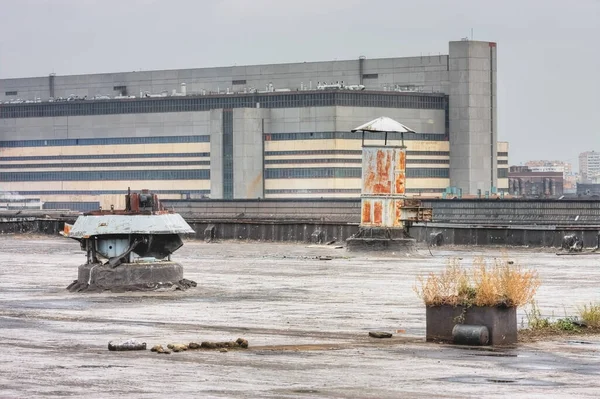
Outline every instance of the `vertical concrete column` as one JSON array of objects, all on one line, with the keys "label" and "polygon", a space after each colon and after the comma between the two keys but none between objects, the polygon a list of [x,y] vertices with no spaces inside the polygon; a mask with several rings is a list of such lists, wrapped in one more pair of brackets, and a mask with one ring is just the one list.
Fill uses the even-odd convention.
[{"label": "vertical concrete column", "polygon": [[223,159],[222,155],[223,151],[223,109],[215,109],[210,111],[209,127],[210,141],[210,199],[223,199]]},{"label": "vertical concrete column", "polygon": [[239,199],[264,198],[264,136],[263,128],[269,115],[269,109],[251,108],[233,109],[233,117],[234,161],[233,166],[234,174],[233,178],[234,182],[234,198]]},{"label": "vertical concrete column", "polygon": [[496,63],[496,43],[475,41],[450,42],[449,59],[450,91],[449,105],[450,133],[450,185],[460,187],[465,194],[477,194],[478,189],[483,193],[497,186],[497,162]]}]

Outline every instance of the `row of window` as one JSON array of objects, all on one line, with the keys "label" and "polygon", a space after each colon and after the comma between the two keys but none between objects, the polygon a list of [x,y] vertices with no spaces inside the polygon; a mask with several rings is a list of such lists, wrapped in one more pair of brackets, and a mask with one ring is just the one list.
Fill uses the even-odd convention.
[{"label": "row of window", "polygon": [[[277,189],[265,190],[265,195],[274,194],[314,194],[337,193],[358,194],[362,193],[360,188],[355,189]],[[412,188],[410,189],[406,189],[406,193],[440,193],[445,192],[445,189],[433,188]]]},{"label": "row of window", "polygon": [[4,197],[0,197],[0,203],[36,203],[40,202],[40,198],[16,198],[12,197],[12,198],[2,196]]},{"label": "row of window", "polygon": [[[354,132],[339,131],[335,132],[309,132],[287,133],[268,133],[264,134],[264,141],[270,141],[304,140],[319,139],[358,139],[362,140],[363,136],[363,132]],[[434,141],[448,141],[448,136],[442,133],[404,133],[404,139],[407,140]],[[384,133],[365,132],[363,137],[367,140],[384,140],[385,136]],[[401,134],[397,133],[388,133],[387,138],[390,140],[401,140]]]},{"label": "row of window", "polygon": [[508,165],[508,160],[499,160],[496,162],[500,165]]},{"label": "row of window", "polygon": [[[15,193],[19,195],[36,195],[40,196],[45,195],[88,195],[92,196],[101,195],[114,195],[127,194],[128,190],[36,190],[34,191],[20,191]],[[210,190],[150,190],[154,193],[159,194],[210,194]]]},{"label": "row of window", "polygon": [[183,143],[191,143],[210,142],[210,135],[198,135],[196,136],[165,136],[143,137],[124,137],[102,138],[78,139],[59,139],[37,140],[28,140],[0,141],[0,148],[27,147],[62,146],[93,145],[114,145],[137,144]]},{"label": "row of window", "polygon": [[[263,162],[266,164],[299,164],[322,163],[361,163],[363,159],[359,158],[343,158],[335,159],[328,158],[316,159],[277,159],[276,160],[268,159]],[[406,159],[406,164],[448,164],[450,160],[430,159]]]},{"label": "row of window", "polygon": [[273,159],[268,159],[263,162],[266,164],[300,164],[323,163],[360,163],[363,161],[359,158],[343,158],[335,159],[327,158],[317,159],[311,158],[313,159],[279,159],[271,160]]},{"label": "row of window", "polygon": [[450,160],[446,159],[415,159],[407,158],[406,161],[407,164],[448,164]]},{"label": "row of window", "polygon": [[314,194],[335,193],[360,194],[361,191],[359,187],[358,189],[275,189],[265,190],[265,195],[274,194]]},{"label": "row of window", "polygon": [[103,181],[136,180],[206,180],[210,179],[210,170],[206,169],[200,170],[191,170],[133,170],[111,171],[53,171],[31,172],[0,172],[0,181],[7,182],[46,181]]},{"label": "row of window", "polygon": [[42,206],[43,209],[50,209],[54,210],[59,209],[67,209],[76,211],[85,212],[94,210],[98,210],[100,207],[100,202],[44,202]]},{"label": "row of window", "polygon": [[[265,179],[300,178],[361,178],[361,167],[330,167],[328,168],[283,168],[265,169]],[[449,178],[449,168],[406,168],[406,178]]]},{"label": "row of window", "polygon": [[405,190],[407,194],[410,193],[420,194],[429,193],[442,193],[446,191],[446,189],[440,188],[408,188]]},{"label": "row of window", "polygon": [[[302,155],[361,155],[363,150],[293,150],[291,151],[265,151],[265,157],[271,156]],[[407,156],[450,156],[450,151],[431,151],[407,150],[406,152]],[[331,133],[345,135],[346,132],[324,132],[320,134],[327,134]],[[508,164],[508,160],[498,160],[498,164],[502,165],[504,164]],[[424,160],[422,162],[413,159],[413,163],[429,163]],[[427,140],[425,137],[421,140]],[[434,164],[439,162],[430,162]],[[502,153],[498,153],[500,157]],[[282,134],[289,134],[287,133],[279,133]],[[290,133],[293,134],[300,134],[298,133]],[[419,133],[420,137],[423,135]],[[373,138],[372,136],[367,138]],[[411,162],[408,159],[407,162]],[[443,161],[447,163],[447,160]],[[309,133],[314,134],[318,133]]]},{"label": "row of window", "polygon": [[266,157],[271,156],[302,155],[361,155],[363,150],[294,150],[292,151],[265,151],[264,154]]},{"label": "row of window", "polygon": [[[41,168],[93,168],[116,167],[128,167],[171,166],[180,166],[195,165],[199,166],[204,165],[210,165],[210,161],[161,161],[157,162],[123,162],[101,163],[69,163],[39,164],[0,164],[0,169]],[[0,160],[4,160],[2,157]]]},{"label": "row of window", "polygon": [[5,104],[0,106],[0,119],[15,118],[70,116],[146,113],[205,111],[213,109],[252,108],[286,108],[332,106],[345,106],[368,107],[422,109],[437,109],[444,110],[448,100],[447,96],[440,94],[408,93],[390,92],[381,93],[365,92],[347,92],[333,91],[327,92],[256,93],[252,94],[237,94],[225,96],[199,96],[132,99],[126,100],[114,100],[83,101],[26,104]]},{"label": "row of window", "polygon": [[498,151],[497,156],[502,157],[506,157],[508,156],[508,152],[499,152]]},{"label": "row of window", "polygon": [[189,158],[196,157],[198,158],[211,156],[209,152],[200,152],[198,153],[149,153],[127,154],[104,154],[76,155],[32,156],[20,156],[0,157],[0,161],[12,161],[57,160],[98,159],[121,159],[152,158]]},{"label": "row of window", "polygon": [[266,179],[297,178],[361,178],[361,167],[348,167],[346,168],[342,167],[338,168],[332,167],[330,168],[282,168],[266,169],[264,174]]},{"label": "row of window", "polygon": [[449,178],[449,168],[406,168],[406,177],[409,178]]},{"label": "row of window", "polygon": [[497,177],[500,178],[508,178],[508,168],[498,168],[497,171]]}]

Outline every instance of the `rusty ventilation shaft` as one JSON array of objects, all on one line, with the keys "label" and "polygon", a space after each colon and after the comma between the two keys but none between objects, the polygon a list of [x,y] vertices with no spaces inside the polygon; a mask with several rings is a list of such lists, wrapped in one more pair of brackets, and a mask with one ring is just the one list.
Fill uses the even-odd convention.
[{"label": "rusty ventilation shaft", "polygon": [[[404,133],[414,133],[414,131],[396,121],[386,117],[381,117],[356,128],[351,132],[362,131],[362,168],[361,191],[361,220],[359,232],[347,240],[347,250],[375,249],[373,250],[400,249],[413,250],[416,241],[409,236],[409,229],[412,223],[430,221],[432,214],[431,208],[424,208],[419,199],[410,198],[406,197],[406,148],[404,144]],[[365,145],[365,132],[383,133],[383,145]],[[401,135],[401,145],[388,145],[388,134]]]},{"label": "rusty ventilation shaft", "polygon": [[95,291],[110,290],[114,291],[151,290],[166,288],[185,289],[196,286],[195,282],[183,278],[183,269],[181,265],[171,260],[171,254],[182,246],[181,234],[191,234],[195,232],[180,215],[164,208],[155,194],[143,189],[141,193],[132,193],[128,190],[125,209],[116,211],[112,205],[110,210],[99,209],[80,216],[73,226],[66,224],[62,235],[77,240],[86,254],[86,263],[78,267],[78,279],[66,288],[72,292],[81,291]]}]

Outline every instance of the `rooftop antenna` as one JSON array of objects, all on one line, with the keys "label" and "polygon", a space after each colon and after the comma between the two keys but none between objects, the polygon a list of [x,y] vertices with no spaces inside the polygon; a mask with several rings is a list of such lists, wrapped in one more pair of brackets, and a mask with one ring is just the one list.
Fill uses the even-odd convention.
[{"label": "rooftop antenna", "polygon": [[473,28],[471,28],[471,40],[473,40]]}]

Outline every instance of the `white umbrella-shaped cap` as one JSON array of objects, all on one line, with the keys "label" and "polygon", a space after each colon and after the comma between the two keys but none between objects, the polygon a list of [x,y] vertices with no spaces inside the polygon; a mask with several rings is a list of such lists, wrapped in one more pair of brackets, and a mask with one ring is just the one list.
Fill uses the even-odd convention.
[{"label": "white umbrella-shaped cap", "polygon": [[409,132],[415,133],[415,131],[396,121],[388,117],[380,117],[355,128],[350,131],[353,132],[360,131],[367,132],[396,132],[400,133]]}]

